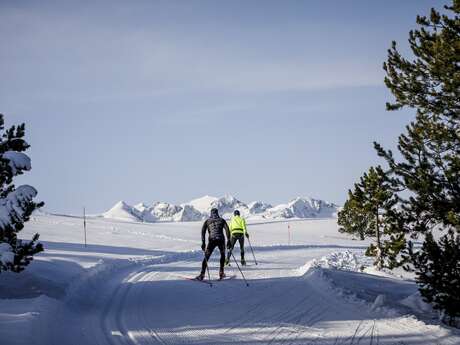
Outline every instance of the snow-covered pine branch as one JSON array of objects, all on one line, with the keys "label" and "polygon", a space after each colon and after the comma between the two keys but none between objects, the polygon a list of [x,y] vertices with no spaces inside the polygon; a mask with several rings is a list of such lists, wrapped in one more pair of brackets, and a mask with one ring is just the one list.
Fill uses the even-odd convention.
[{"label": "snow-covered pine branch", "polygon": [[28,221],[32,212],[43,205],[43,203],[37,203],[33,201],[37,194],[37,190],[29,185],[22,185],[16,188],[13,182],[14,177],[22,174],[26,171],[31,170],[31,160],[23,151],[27,150],[29,146],[23,138],[25,134],[25,125],[13,126],[4,132],[4,119],[2,114],[0,114],[0,130],[2,132],[0,140],[0,271],[9,270],[16,272],[22,271],[26,265],[28,265],[32,259],[33,255],[43,250],[41,243],[37,243],[39,234],[34,235],[32,239],[28,241],[21,240],[17,238],[17,233],[22,230],[26,221]]}]

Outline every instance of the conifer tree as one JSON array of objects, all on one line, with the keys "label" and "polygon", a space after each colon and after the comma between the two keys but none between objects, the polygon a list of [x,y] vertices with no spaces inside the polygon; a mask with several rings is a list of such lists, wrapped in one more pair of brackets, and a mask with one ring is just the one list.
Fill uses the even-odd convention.
[{"label": "conifer tree", "polygon": [[393,174],[399,181],[400,186],[412,192],[412,196],[403,202],[405,214],[411,231],[424,233],[438,224],[455,227],[460,231],[460,20],[458,14],[460,10],[460,0],[455,0],[449,10],[455,14],[452,19],[432,9],[430,18],[417,16],[417,23],[421,25],[421,29],[410,32],[409,42],[416,59],[412,61],[403,58],[398,51],[394,41],[389,52],[388,61],[383,65],[387,75],[384,81],[395,97],[395,102],[387,104],[387,110],[396,110],[406,106],[417,109],[416,118],[407,128],[407,133],[400,135],[398,148],[403,158],[403,162],[397,162],[390,151],[385,151],[379,144],[375,144],[377,151],[389,164]]},{"label": "conifer tree", "polygon": [[380,269],[385,266],[385,258],[390,254],[389,247],[384,239],[382,238],[384,234],[388,233],[387,226],[391,220],[392,210],[397,201],[391,179],[388,179],[381,166],[376,167],[372,167],[360,178],[360,182],[355,184],[353,191],[349,191],[349,197],[343,209],[338,216],[338,224],[342,226],[338,231],[358,234],[362,240],[365,237],[375,237],[377,244],[371,244],[365,254],[376,257],[375,265]]},{"label": "conifer tree", "polygon": [[23,172],[31,169],[30,159],[24,152],[30,147],[24,139],[25,133],[25,125],[23,124],[5,130],[4,123],[4,116],[0,114],[0,135],[0,271],[10,270],[15,272],[19,272],[23,270],[25,266],[29,264],[32,259],[33,255],[43,250],[42,244],[37,242],[39,235],[37,234],[29,241],[20,240],[17,237],[18,232],[24,228],[24,222],[28,221],[32,212],[43,205],[43,202],[37,203],[33,201],[37,193],[36,189],[28,185],[22,185],[16,188],[13,181],[14,177],[23,174]]},{"label": "conifer tree", "polygon": [[364,240],[366,237],[374,235],[375,233],[369,225],[371,220],[367,214],[363,212],[362,207],[359,201],[356,196],[356,188],[354,192],[349,190],[348,194],[348,198],[345,203],[342,209],[338,214],[338,218],[339,232],[352,234],[358,236],[360,240]]},{"label": "conifer tree", "polygon": [[420,285],[420,292],[427,302],[432,303],[435,309],[439,309],[451,325],[455,325],[455,318],[460,316],[460,300],[459,296],[460,286],[460,281],[458,278],[460,275],[460,236],[456,235],[454,230],[449,230],[446,234],[442,236],[438,243],[434,238],[432,233],[427,233],[421,250],[415,250],[411,243],[408,249],[412,265],[405,267],[410,270],[415,270],[418,281]]},{"label": "conifer tree", "polygon": [[[417,16],[419,28],[409,33],[409,42],[414,58],[406,59],[399,52],[395,41],[388,52],[388,59],[383,66],[386,73],[385,83],[395,97],[394,103],[387,103],[387,110],[397,110],[407,106],[416,110],[415,120],[408,125],[405,133],[400,136],[398,148],[402,159],[396,159],[391,151],[383,149],[379,144],[374,143],[378,154],[386,160],[390,168],[390,175],[400,189],[406,191],[406,196],[400,195],[400,209],[394,213],[396,221],[392,231],[396,237],[402,238],[406,234],[414,238],[425,236],[425,243],[417,254],[410,241],[407,256],[416,272],[422,295],[437,308],[443,310],[452,317],[458,315],[453,312],[452,305],[459,306],[460,295],[453,289],[460,280],[459,268],[453,269],[451,265],[440,264],[442,258],[446,260],[459,251],[460,221],[460,16],[460,0],[453,0],[451,6],[446,6],[444,15],[432,8],[429,16]],[[441,231],[441,240],[437,244],[432,234],[436,231]],[[449,298],[439,298],[445,293],[450,294]],[[450,276],[450,282],[443,280],[444,276]],[[431,262],[436,264],[424,265]]]}]

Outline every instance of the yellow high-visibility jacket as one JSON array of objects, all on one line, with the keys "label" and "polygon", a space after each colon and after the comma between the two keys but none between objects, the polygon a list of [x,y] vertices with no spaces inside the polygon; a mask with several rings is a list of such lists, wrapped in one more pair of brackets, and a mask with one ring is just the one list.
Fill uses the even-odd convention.
[{"label": "yellow high-visibility jacket", "polygon": [[246,223],[245,219],[239,216],[234,216],[231,218],[230,225],[230,231],[232,235],[235,234],[242,234],[246,235],[246,231],[247,231],[246,227]]}]

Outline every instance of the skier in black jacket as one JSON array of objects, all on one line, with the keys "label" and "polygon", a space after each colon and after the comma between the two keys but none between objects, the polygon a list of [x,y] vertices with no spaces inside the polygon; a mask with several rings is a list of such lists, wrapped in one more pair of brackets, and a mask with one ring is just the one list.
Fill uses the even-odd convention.
[{"label": "skier in black jacket", "polygon": [[[220,279],[224,278],[225,247],[226,239],[230,239],[230,233],[229,228],[225,220],[219,216],[217,208],[212,208],[210,217],[203,224],[201,233],[202,237],[202,250],[205,251],[205,258],[203,259],[201,273],[195,278],[199,280],[203,280],[205,273],[208,261],[215,247],[218,247],[221,255],[220,260],[220,264],[219,277]],[[208,230],[208,244],[206,247],[205,235]],[[225,228],[225,236],[223,231]]]}]

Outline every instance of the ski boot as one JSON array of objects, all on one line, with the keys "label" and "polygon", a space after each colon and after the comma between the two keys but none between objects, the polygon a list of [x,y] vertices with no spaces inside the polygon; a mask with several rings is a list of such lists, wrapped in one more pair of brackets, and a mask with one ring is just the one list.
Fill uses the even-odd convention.
[{"label": "ski boot", "polygon": [[200,273],[199,275],[194,278],[199,281],[203,281],[204,277],[204,273]]},{"label": "ski boot", "polygon": [[224,266],[229,266],[230,265],[230,261],[229,258],[226,258],[224,264],[226,265]]},{"label": "ski boot", "polygon": [[241,264],[242,266],[246,266],[246,262],[244,258],[241,259]]},{"label": "ski boot", "polygon": [[226,276],[223,270],[222,269],[219,273],[219,280],[221,280],[225,278]]}]

